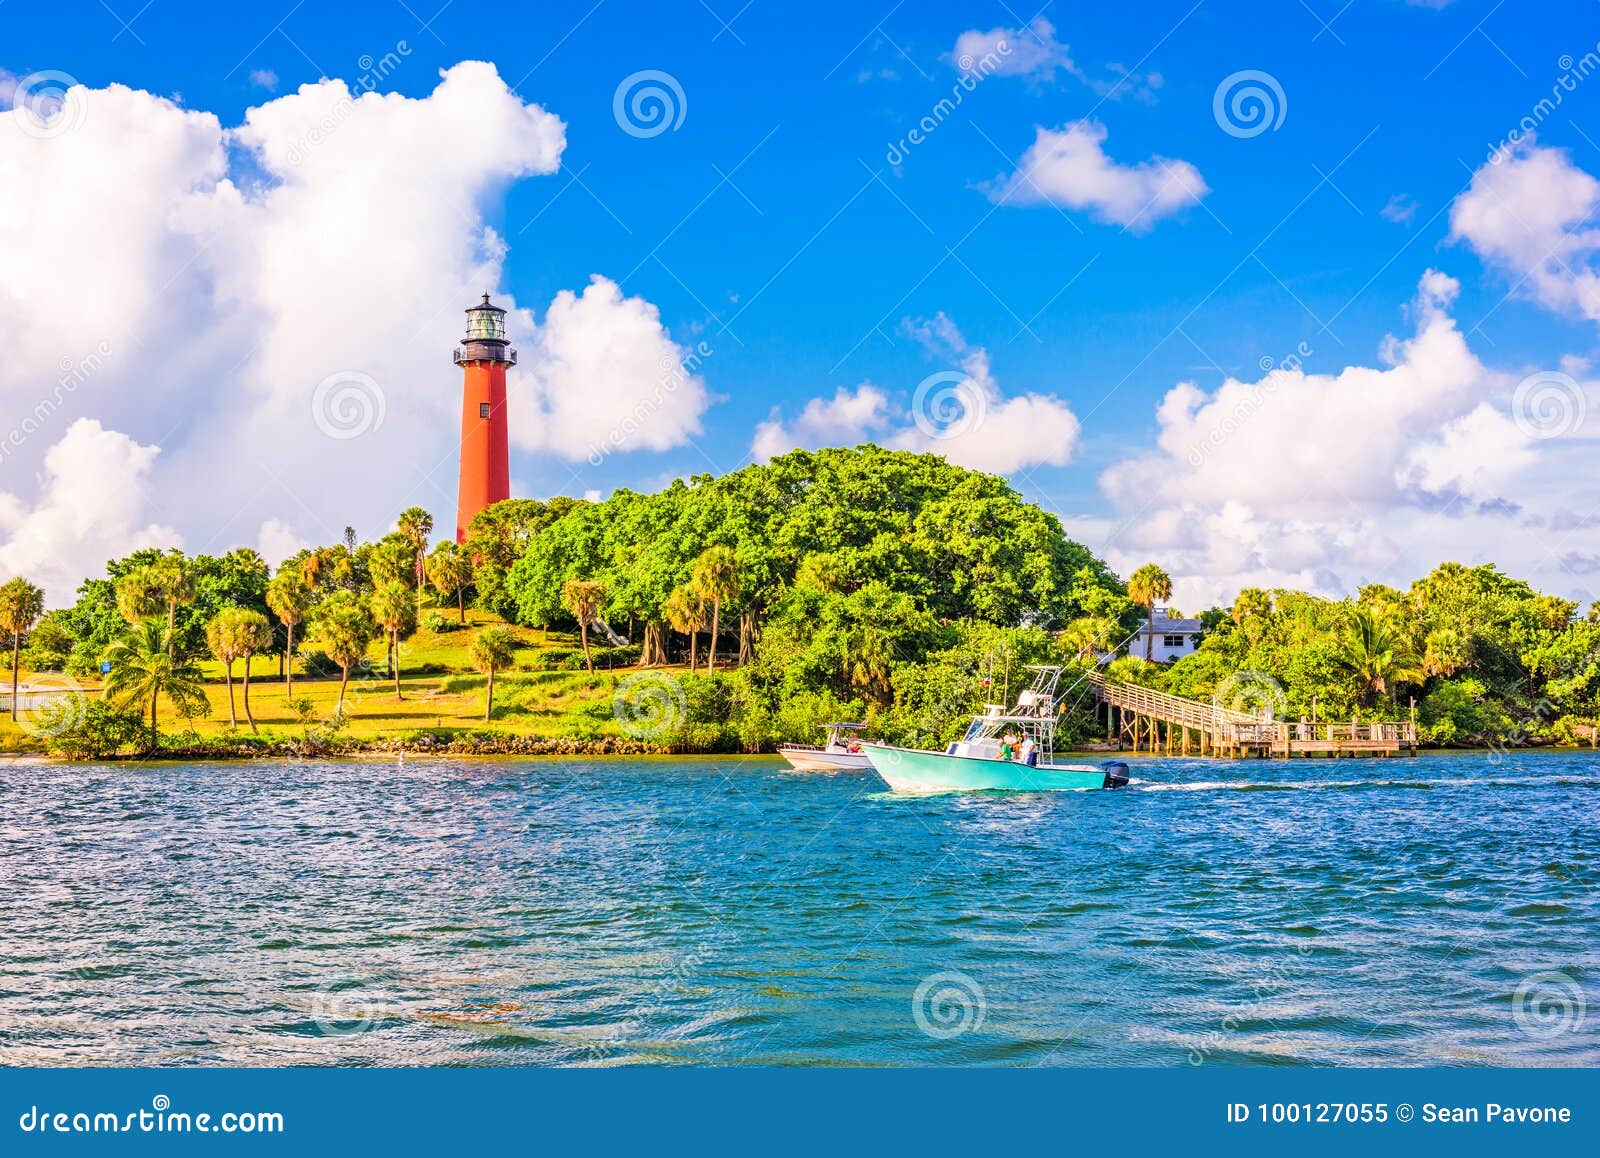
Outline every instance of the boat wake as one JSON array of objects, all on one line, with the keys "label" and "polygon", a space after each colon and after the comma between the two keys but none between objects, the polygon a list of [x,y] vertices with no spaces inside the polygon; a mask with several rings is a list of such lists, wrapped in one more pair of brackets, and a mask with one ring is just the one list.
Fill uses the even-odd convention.
[{"label": "boat wake", "polygon": [[1137,791],[1308,791],[1350,789],[1404,789],[1423,790],[1471,787],[1524,787],[1600,788],[1600,778],[1563,776],[1532,776],[1512,778],[1471,778],[1334,780],[1320,781],[1219,781],[1159,782],[1133,778],[1127,788]]}]

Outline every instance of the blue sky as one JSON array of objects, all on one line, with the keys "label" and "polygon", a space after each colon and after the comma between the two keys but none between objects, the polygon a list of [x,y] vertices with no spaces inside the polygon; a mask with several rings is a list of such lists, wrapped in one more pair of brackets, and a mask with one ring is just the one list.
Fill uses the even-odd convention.
[{"label": "blue sky", "polygon": [[[90,88],[124,83],[239,125],[247,110],[325,76],[349,79],[404,41],[407,55],[377,87],[421,99],[456,62],[486,58],[522,100],[543,106],[567,124],[560,171],[503,184],[476,207],[509,245],[500,290],[535,309],[600,273],[653,304],[677,343],[708,342],[703,378],[715,398],[692,441],[663,451],[609,456],[599,468],[519,451],[513,471],[526,493],[653,485],[676,474],[733,468],[748,460],[753,429],[777,408],[789,419],[808,401],[870,381],[901,404],[923,377],[947,365],[909,330],[943,313],[972,347],[982,347],[1003,393],[1039,392],[1067,403],[1083,427],[1070,461],[1016,471],[1018,488],[1070,518],[1115,519],[1100,473],[1155,441],[1160,400],[1186,379],[1205,392],[1304,346],[1308,373],[1376,364],[1384,335],[1412,333],[1408,306],[1430,266],[1460,281],[1452,313],[1477,357],[1512,375],[1594,353],[1594,322],[1510,291],[1518,279],[1451,235],[1450,209],[1490,151],[1600,37],[1594,4],[1405,3],[1399,0],[1091,5],[748,3],[732,0],[646,5],[588,0],[531,7],[425,0],[251,5],[231,12],[175,0],[114,0],[52,9],[13,3],[0,10],[0,67],[15,76],[58,68]],[[1045,129],[1087,118],[1102,127],[1104,153],[1123,166],[1169,157],[1194,166],[1208,190],[1198,203],[1126,229],[1077,207],[996,203],[991,194]],[[962,32],[1011,28],[1038,45],[1041,17],[1067,66],[985,78],[897,165],[885,155],[957,82],[953,48]],[[685,94],[681,126],[649,138],[623,132],[612,111],[618,82],[641,69],[670,73]],[[1283,90],[1282,124],[1256,136],[1225,133],[1212,112],[1218,83],[1242,69],[1267,72]],[[1575,168],[1600,172],[1600,80],[1578,85],[1538,127],[1538,145],[1564,150]],[[440,360],[438,390],[457,388],[449,362]],[[1125,70],[1142,78],[1110,88]]]}]

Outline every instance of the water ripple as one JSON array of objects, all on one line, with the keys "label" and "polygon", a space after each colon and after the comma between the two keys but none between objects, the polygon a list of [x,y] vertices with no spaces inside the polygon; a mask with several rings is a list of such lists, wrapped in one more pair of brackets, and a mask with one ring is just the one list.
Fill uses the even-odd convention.
[{"label": "water ripple", "polygon": [[14,761],[0,785],[0,1065],[442,1064],[1169,1065],[1600,1064],[1600,919],[1595,822],[1600,763],[1580,752],[1356,762],[1143,760],[1129,792],[895,797],[869,775],[794,776],[769,759],[318,762],[82,766]]}]

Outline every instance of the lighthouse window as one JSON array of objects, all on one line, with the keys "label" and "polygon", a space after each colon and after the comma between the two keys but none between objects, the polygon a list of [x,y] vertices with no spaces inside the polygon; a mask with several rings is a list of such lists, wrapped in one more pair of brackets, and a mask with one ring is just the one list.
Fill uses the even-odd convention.
[{"label": "lighthouse window", "polygon": [[480,403],[479,410],[479,418],[484,419],[490,418],[491,413],[491,405],[488,403]]}]

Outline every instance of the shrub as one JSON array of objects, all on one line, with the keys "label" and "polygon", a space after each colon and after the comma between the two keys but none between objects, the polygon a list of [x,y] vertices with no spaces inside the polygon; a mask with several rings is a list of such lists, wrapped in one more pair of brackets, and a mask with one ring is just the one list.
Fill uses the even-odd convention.
[{"label": "shrub", "polygon": [[567,670],[571,668],[571,660],[576,657],[579,668],[583,665],[581,650],[559,647],[552,647],[539,650],[534,654],[533,665],[534,670],[545,671]]},{"label": "shrub", "polygon": [[140,714],[114,709],[105,700],[94,700],[87,705],[82,714],[68,729],[50,739],[49,748],[52,753],[72,759],[97,759],[114,755],[127,747],[145,748],[149,746],[151,732]]}]

